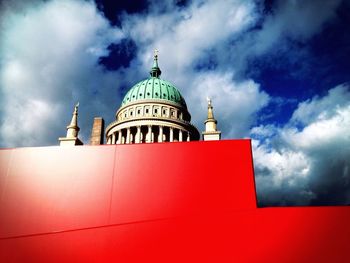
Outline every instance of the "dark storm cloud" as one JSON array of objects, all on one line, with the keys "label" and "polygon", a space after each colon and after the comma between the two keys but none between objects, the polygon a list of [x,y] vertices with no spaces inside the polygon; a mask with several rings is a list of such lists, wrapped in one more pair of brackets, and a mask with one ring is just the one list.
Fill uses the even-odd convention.
[{"label": "dark storm cloud", "polygon": [[[350,91],[348,85],[340,85],[330,90],[324,97],[317,96],[312,99],[300,103],[289,122],[283,127],[267,126],[260,126],[252,129],[252,136],[261,141],[254,141],[254,159],[258,193],[260,205],[325,205],[349,204],[350,188],[350,175],[349,171],[350,161],[350,133],[348,128],[350,124]],[[298,122],[302,124],[301,128],[296,128]],[[266,137],[264,141],[258,138],[262,136]]]}]

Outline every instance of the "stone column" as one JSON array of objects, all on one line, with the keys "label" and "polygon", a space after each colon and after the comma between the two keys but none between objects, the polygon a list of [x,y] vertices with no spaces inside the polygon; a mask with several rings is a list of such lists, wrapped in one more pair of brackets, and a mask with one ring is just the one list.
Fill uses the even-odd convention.
[{"label": "stone column", "polygon": [[129,144],[130,142],[130,128],[127,128],[127,135],[126,140],[126,144]]},{"label": "stone column", "polygon": [[173,133],[173,128],[172,127],[168,128],[170,129],[170,136],[169,141],[172,142],[173,142],[173,136],[174,138]]},{"label": "stone column", "polygon": [[119,130],[118,133],[118,137],[117,144],[121,144],[122,142],[122,130]]},{"label": "stone column", "polygon": [[148,125],[148,132],[146,138],[146,143],[151,143],[152,135],[152,126],[150,125]]},{"label": "stone column", "polygon": [[190,133],[188,131],[187,136],[187,140],[189,143],[190,139]]},{"label": "stone column", "polygon": [[183,140],[183,136],[181,128],[179,131],[179,142],[182,142]]},{"label": "stone column", "polygon": [[140,143],[141,141],[141,126],[137,126],[137,131],[135,139],[135,143]]},{"label": "stone column", "polygon": [[163,126],[159,126],[159,135],[158,142],[163,142]]},{"label": "stone column", "polygon": [[112,135],[112,144],[115,144],[116,142],[116,135],[114,132]]}]

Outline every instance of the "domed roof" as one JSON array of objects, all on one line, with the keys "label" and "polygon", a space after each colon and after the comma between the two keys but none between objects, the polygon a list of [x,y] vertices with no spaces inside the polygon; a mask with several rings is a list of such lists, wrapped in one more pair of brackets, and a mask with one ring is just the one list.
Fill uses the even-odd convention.
[{"label": "domed roof", "polygon": [[132,87],[127,93],[124,98],[122,102],[122,106],[139,100],[152,99],[161,100],[165,100],[176,103],[180,104],[186,107],[186,104],[184,99],[180,93],[175,86],[166,81],[156,77],[152,77],[141,81]]},{"label": "domed roof", "polygon": [[146,100],[151,99],[168,101],[179,104],[185,107],[187,107],[184,99],[181,94],[175,86],[168,82],[164,80],[159,78],[161,71],[158,66],[158,57],[155,53],[154,59],[154,63],[152,68],[150,72],[151,77],[147,79],[141,81],[133,86],[127,93],[123,99],[121,106],[124,106],[130,103],[135,102],[139,100]]}]

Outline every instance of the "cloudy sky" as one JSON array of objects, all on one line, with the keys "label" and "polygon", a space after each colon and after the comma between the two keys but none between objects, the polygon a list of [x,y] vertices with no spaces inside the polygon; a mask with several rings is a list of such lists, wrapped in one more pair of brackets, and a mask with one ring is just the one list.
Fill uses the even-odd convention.
[{"label": "cloudy sky", "polygon": [[153,49],[158,48],[162,77],[176,85],[185,98],[195,125],[202,131],[206,114],[206,96],[212,97],[216,117],[224,139],[237,138],[252,138],[257,190],[260,205],[311,205],[350,204],[350,14],[350,0],[309,0],[251,1],[247,0],[137,1],[30,0],[26,1],[0,0],[0,147],[13,147],[57,145],[57,138],[65,135],[65,127],[70,120],[74,104],[79,101],[79,123],[82,140],[87,144],[94,116],[102,116],[107,124],[113,120],[115,112],[127,90],[137,82],[147,77],[152,63]]}]

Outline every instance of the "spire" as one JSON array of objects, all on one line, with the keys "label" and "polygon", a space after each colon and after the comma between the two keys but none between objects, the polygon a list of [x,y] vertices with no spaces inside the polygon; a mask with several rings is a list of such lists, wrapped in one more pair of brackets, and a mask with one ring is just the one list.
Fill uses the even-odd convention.
[{"label": "spire", "polygon": [[67,138],[73,138],[78,136],[78,133],[80,129],[78,126],[77,119],[78,113],[79,101],[75,106],[71,121],[69,125],[67,127]]},{"label": "spire", "polygon": [[211,104],[211,99],[209,98],[207,98],[208,106],[208,116],[207,120],[214,120],[215,122],[216,124],[217,122],[214,117],[212,103]]},{"label": "spire", "polygon": [[78,102],[75,106],[72,116],[71,122],[70,123],[67,127],[67,132],[66,137],[60,137],[58,140],[60,141],[60,145],[82,145],[83,143],[79,140],[78,135],[78,133],[80,129],[78,126],[78,110],[79,104]]},{"label": "spire", "polygon": [[210,98],[207,98],[208,105],[207,120],[203,123],[205,123],[205,131],[201,134],[203,134],[203,140],[220,140],[221,136],[221,131],[218,131],[217,128],[217,120],[214,118],[213,109],[212,103]]},{"label": "spire", "polygon": [[161,75],[161,71],[158,65],[158,52],[159,52],[156,48],[154,51],[154,59],[152,68],[150,72],[151,77],[155,77],[157,78]]}]

